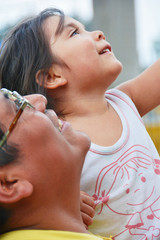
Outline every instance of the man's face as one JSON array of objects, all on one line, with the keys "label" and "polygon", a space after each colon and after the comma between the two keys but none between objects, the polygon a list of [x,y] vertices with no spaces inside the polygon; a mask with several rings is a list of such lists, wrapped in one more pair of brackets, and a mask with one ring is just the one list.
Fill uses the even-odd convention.
[{"label": "man's face", "polygon": [[[37,188],[37,191],[43,191],[44,195],[49,189],[51,193],[54,185],[58,184],[61,189],[65,182],[66,188],[70,188],[70,184],[74,181],[79,183],[82,168],[85,156],[90,146],[90,140],[85,134],[72,129],[70,124],[66,122],[63,122],[61,132],[59,130],[58,118],[53,110],[46,110],[46,99],[40,95],[31,95],[26,97],[35,108],[33,109],[26,107],[18,121],[13,131],[7,141],[9,145],[13,143],[18,145],[20,152],[19,162],[15,164],[15,175],[17,174],[22,177],[26,176]],[[1,103],[0,114],[1,117],[0,122],[7,128],[8,128],[16,114],[17,109],[15,103],[8,99],[7,100],[1,92],[0,94],[0,99]]]}]

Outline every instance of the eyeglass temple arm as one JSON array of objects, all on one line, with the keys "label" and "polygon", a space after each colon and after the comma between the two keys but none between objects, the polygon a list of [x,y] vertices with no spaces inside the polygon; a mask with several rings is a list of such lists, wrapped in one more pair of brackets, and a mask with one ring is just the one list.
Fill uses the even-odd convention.
[{"label": "eyeglass temple arm", "polygon": [[27,104],[28,106],[28,102],[24,101],[24,103],[23,101],[17,113],[8,129],[2,138],[0,142],[0,147],[2,147],[5,143],[6,142],[9,135],[11,133],[15,126],[17,122],[17,121],[21,115],[23,111],[26,106]]}]

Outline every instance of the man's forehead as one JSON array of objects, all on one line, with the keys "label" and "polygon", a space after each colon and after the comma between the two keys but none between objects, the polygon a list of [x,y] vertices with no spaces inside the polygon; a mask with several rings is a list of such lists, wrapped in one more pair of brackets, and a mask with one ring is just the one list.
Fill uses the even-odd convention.
[{"label": "man's forehead", "polygon": [[16,107],[14,105],[15,103],[9,99],[7,95],[4,93],[0,92],[0,107],[1,105],[0,110],[0,121],[4,121],[5,118],[8,122],[9,118],[10,120],[12,116],[12,119],[14,115],[12,115],[16,113],[16,109],[15,111]]},{"label": "man's forehead", "polygon": [[11,120],[14,116],[16,113],[16,106],[15,102],[10,99],[7,94],[6,94],[2,92],[0,92],[0,116],[2,116],[2,119],[1,117],[0,121],[3,120],[4,120],[4,115],[5,117],[5,118],[8,122],[9,118]]},{"label": "man's forehead", "polygon": [[3,125],[4,130],[6,130],[6,128],[10,123],[14,116],[14,109],[11,102],[4,93],[0,92],[0,119],[1,126]]},{"label": "man's forehead", "polygon": [[1,108],[0,109],[4,111],[5,109],[7,113],[8,111],[6,110],[10,110],[10,107],[8,107],[13,105],[13,101],[10,100],[7,94],[6,94],[2,92],[0,92],[0,102]]},{"label": "man's forehead", "polygon": [[0,104],[5,103],[9,102],[8,101],[8,98],[6,94],[2,92],[0,92]]}]

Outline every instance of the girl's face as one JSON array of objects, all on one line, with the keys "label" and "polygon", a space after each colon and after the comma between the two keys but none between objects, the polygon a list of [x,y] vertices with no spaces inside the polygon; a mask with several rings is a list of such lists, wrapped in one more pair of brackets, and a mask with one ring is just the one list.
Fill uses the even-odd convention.
[{"label": "girl's face", "polygon": [[59,21],[59,16],[54,16],[47,19],[44,25],[45,32],[49,41],[49,45],[53,54],[62,60],[67,66],[60,66],[60,71],[64,78],[67,79],[68,84],[74,88],[74,90],[79,89],[83,90],[83,92],[86,90],[97,87],[97,82],[99,87],[106,88],[114,81],[121,71],[122,67],[121,63],[116,59],[112,51],[109,43],[105,39],[104,34],[100,31],[96,31],[90,32],[86,31],[83,25],[79,22],[74,19],[69,17],[65,17],[64,28],[62,32],[57,37],[55,34]]}]

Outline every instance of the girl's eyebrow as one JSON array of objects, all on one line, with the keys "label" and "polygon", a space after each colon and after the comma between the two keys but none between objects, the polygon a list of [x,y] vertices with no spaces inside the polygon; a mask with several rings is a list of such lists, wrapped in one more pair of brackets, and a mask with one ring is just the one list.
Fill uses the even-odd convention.
[{"label": "girl's eyebrow", "polygon": [[85,29],[84,25],[80,23],[78,24],[73,23],[69,23],[65,25],[64,26],[64,30],[70,27],[75,28],[79,27]]}]

